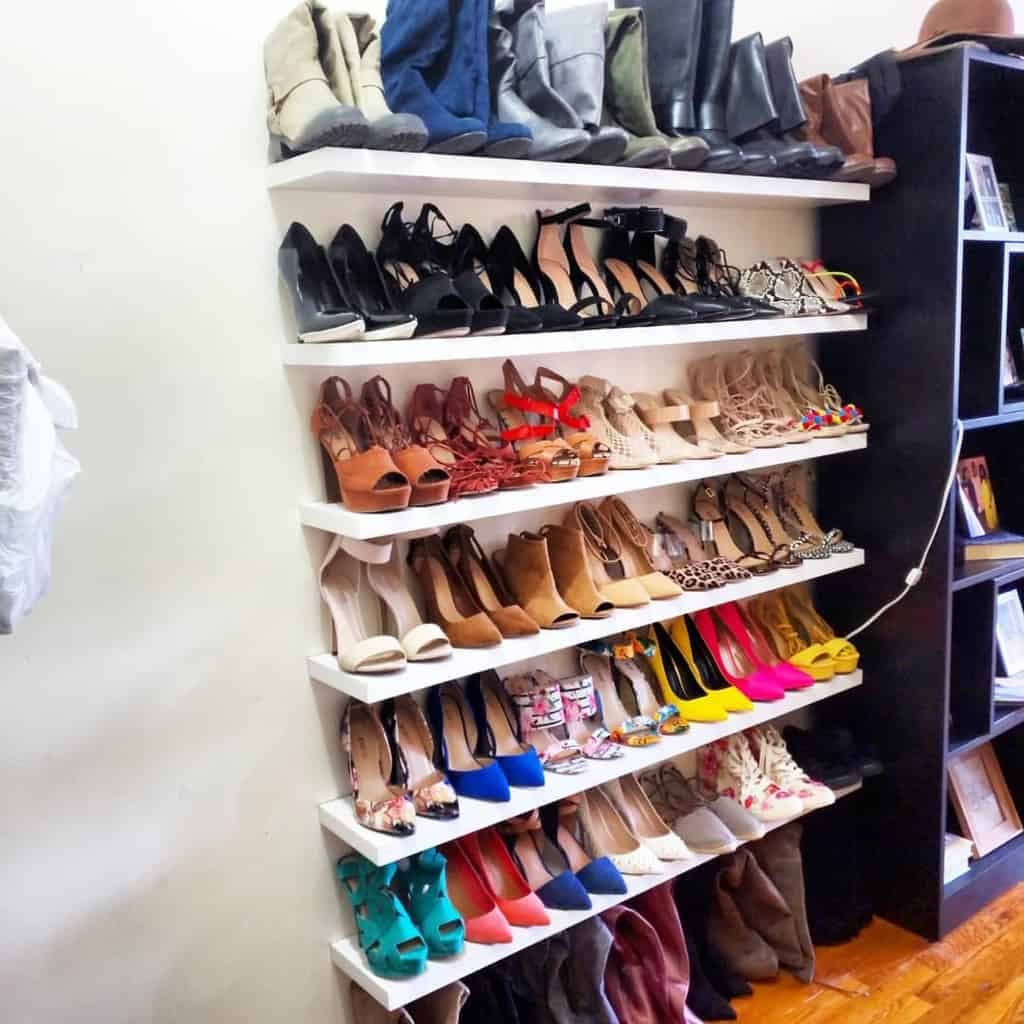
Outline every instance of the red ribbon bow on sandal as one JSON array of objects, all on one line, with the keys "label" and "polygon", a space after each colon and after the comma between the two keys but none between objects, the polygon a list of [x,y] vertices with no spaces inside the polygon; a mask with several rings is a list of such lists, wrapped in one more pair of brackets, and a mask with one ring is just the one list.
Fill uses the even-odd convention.
[{"label": "red ribbon bow on sandal", "polygon": [[562,424],[574,430],[587,430],[591,423],[585,415],[574,416],[571,411],[581,398],[578,388],[574,386],[560,403],[544,401],[505,391],[503,398],[505,404],[522,412],[540,415],[551,422],[533,425],[528,423],[502,431],[501,436],[504,440],[516,441],[534,438],[546,438],[555,433],[557,424]]}]

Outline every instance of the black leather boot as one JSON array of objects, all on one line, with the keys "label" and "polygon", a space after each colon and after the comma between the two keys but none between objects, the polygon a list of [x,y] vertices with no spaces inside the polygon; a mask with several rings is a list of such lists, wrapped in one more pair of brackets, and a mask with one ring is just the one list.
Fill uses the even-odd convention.
[{"label": "black leather boot", "polygon": [[648,31],[648,60],[653,109],[659,129],[667,135],[678,138],[691,137],[696,127],[694,92],[701,38],[702,0],[616,0],[616,7],[639,6],[644,9]]},{"label": "black leather boot", "polygon": [[700,41],[693,101],[697,135],[708,143],[710,150],[702,169],[711,172],[725,172],[739,170],[744,162],[739,148],[729,139],[727,114],[727,93],[730,44],[733,20],[733,0],[701,0]]},{"label": "black leather boot", "polygon": [[798,144],[802,143],[811,147],[812,155],[809,162],[798,164],[796,169],[805,176],[819,178],[829,178],[846,161],[842,151],[833,146],[817,144],[800,138],[800,131],[806,125],[808,118],[792,63],[793,45],[790,37],[783,37],[765,46],[765,55],[771,88],[778,114],[778,125],[781,138],[787,143]]},{"label": "black leather boot", "polygon": [[813,147],[806,143],[788,141],[779,136],[779,113],[771,88],[763,39],[759,32],[732,43],[728,76],[727,120],[730,137],[741,147],[745,158],[742,173],[790,175],[798,164],[811,162],[814,157]]}]

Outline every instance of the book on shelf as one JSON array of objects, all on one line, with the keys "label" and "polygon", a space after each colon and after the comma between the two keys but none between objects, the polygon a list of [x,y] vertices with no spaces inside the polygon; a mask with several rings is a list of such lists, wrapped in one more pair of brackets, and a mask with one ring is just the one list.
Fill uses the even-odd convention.
[{"label": "book on shelf", "polygon": [[1000,524],[994,489],[986,458],[981,456],[959,460],[957,471],[957,500],[959,531],[957,550],[960,560],[967,562],[1019,558],[1024,558],[1024,537],[1002,529]]},{"label": "book on shelf", "polygon": [[973,845],[971,841],[961,836],[947,833],[944,838],[944,885],[968,872],[973,851]]}]

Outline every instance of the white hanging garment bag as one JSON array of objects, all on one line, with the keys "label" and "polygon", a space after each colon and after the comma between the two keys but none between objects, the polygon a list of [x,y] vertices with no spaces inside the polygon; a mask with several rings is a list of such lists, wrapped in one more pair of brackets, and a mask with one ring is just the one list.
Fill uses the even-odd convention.
[{"label": "white hanging garment bag", "polygon": [[61,385],[39,373],[39,364],[0,316],[0,634],[8,634],[45,594],[49,580],[53,528],[64,498],[81,466],[63,446],[56,430],[77,428],[77,413],[71,396]]}]

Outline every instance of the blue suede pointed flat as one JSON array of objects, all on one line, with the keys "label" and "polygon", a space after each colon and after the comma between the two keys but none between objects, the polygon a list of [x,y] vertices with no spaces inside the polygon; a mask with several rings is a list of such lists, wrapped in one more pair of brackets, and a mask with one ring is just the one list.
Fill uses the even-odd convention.
[{"label": "blue suede pointed flat", "polygon": [[595,895],[625,895],[628,891],[626,883],[621,873],[606,856],[590,859],[577,838],[578,828],[576,821],[578,801],[577,796],[543,808],[541,814],[545,835],[559,852],[585,891]]},{"label": "blue suede pointed flat", "polygon": [[479,746],[477,729],[465,697],[460,687],[453,683],[447,683],[431,690],[427,698],[426,709],[441,764],[457,794],[462,797],[498,802],[508,801],[511,797],[508,780],[498,762],[491,757],[478,757],[475,752]]},{"label": "blue suede pointed flat", "polygon": [[510,786],[539,787],[544,785],[544,769],[540,757],[534,748],[521,742],[517,716],[509,699],[496,674],[492,671],[472,677],[466,688],[466,696],[473,711],[478,737],[477,756],[495,758]]}]

